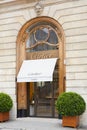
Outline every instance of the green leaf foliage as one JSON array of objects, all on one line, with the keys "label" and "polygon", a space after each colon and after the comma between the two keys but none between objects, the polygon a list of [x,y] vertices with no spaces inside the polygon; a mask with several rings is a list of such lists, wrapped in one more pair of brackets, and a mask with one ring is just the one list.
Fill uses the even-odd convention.
[{"label": "green leaf foliage", "polygon": [[0,112],[6,112],[10,111],[13,105],[13,102],[11,98],[8,94],[4,93],[0,93]]},{"label": "green leaf foliage", "polygon": [[56,110],[57,109],[59,114],[66,116],[75,116],[80,115],[84,112],[86,108],[86,104],[84,100],[81,95],[78,94],[74,92],[65,92],[61,94],[57,99],[55,103],[56,106]]}]

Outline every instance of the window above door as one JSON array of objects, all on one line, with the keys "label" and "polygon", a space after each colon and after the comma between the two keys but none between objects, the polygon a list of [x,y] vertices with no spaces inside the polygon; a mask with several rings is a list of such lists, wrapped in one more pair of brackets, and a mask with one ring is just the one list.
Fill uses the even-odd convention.
[{"label": "window above door", "polygon": [[58,45],[60,40],[59,39],[60,35],[59,37],[60,33],[58,36],[58,33],[55,26],[51,24],[44,22],[40,22],[36,23],[29,27],[26,31],[27,35],[26,46],[26,51],[29,52],[37,51],[56,50],[58,49]]}]

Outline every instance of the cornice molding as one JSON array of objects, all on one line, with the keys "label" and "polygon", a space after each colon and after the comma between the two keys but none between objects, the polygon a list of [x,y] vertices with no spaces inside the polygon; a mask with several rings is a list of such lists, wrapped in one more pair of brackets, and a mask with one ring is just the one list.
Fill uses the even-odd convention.
[{"label": "cornice molding", "polygon": [[[13,11],[22,9],[31,8],[35,8],[35,6],[37,2],[34,2],[38,0],[13,0],[11,1],[2,3],[1,5],[0,3],[0,13],[10,12]],[[43,0],[44,7],[53,5],[58,4],[60,4],[69,2],[82,1],[80,0],[54,0],[56,1],[48,0]]]},{"label": "cornice molding", "polygon": [[0,0],[0,4],[8,3],[16,0]]}]

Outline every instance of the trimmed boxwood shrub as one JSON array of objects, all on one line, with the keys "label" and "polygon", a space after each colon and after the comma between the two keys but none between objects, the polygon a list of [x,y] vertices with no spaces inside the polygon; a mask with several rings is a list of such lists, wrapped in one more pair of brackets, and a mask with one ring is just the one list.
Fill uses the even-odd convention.
[{"label": "trimmed boxwood shrub", "polygon": [[0,93],[0,112],[6,112],[10,111],[13,105],[13,102],[11,98],[8,94],[4,93]]},{"label": "trimmed boxwood shrub", "polygon": [[56,106],[57,111],[58,109],[58,113],[64,116],[75,116],[80,115],[84,112],[86,108],[86,104],[84,100],[81,96],[81,95],[78,94],[74,92],[65,92],[61,94],[57,99],[55,104]]}]

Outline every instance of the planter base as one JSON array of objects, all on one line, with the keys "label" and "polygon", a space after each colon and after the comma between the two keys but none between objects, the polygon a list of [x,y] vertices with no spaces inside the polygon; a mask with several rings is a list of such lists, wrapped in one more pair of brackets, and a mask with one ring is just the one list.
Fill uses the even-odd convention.
[{"label": "planter base", "polygon": [[5,112],[1,113],[0,111],[0,122],[8,121],[9,119],[9,112]]},{"label": "planter base", "polygon": [[63,126],[67,126],[76,128],[79,124],[79,116],[63,116],[62,125]]}]

